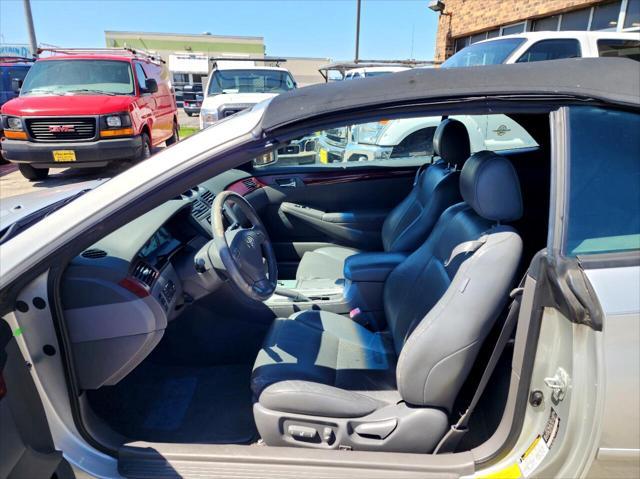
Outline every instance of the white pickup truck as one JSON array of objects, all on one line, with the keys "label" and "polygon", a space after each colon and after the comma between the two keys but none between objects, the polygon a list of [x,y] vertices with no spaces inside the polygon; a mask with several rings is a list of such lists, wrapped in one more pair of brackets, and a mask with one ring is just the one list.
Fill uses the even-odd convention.
[{"label": "white pickup truck", "polygon": [[216,62],[208,80],[200,115],[200,128],[203,129],[224,118],[251,107],[264,100],[298,87],[290,72],[285,68],[274,66],[255,65],[258,60],[243,60],[225,59]]},{"label": "white pickup truck", "polygon": [[[640,32],[623,33],[603,31],[564,31],[560,32],[530,32],[500,37],[475,43],[462,49],[442,64],[441,68],[469,67],[503,63],[508,64],[578,57],[626,57],[640,61]],[[364,124],[352,127],[350,141],[345,148],[343,161],[368,161],[410,156],[431,155],[431,141],[436,128],[441,121],[441,117],[422,117]],[[477,150],[486,148],[494,150],[530,147],[533,141],[515,122],[505,115],[486,115],[486,122],[477,125],[477,120],[464,116],[456,118],[464,123],[469,132],[472,145]]]},{"label": "white pickup truck", "polygon": [[583,57],[624,57],[640,60],[640,32],[580,31],[547,31],[543,32],[529,32],[504,36],[478,42],[464,48],[445,61],[440,68],[447,68],[477,66],[493,64],[509,64]]}]

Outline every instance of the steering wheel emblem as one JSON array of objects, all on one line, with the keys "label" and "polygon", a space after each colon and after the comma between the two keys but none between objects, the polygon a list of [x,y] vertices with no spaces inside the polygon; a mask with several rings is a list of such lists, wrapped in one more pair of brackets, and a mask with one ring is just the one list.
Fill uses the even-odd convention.
[{"label": "steering wheel emblem", "polygon": [[255,248],[256,246],[256,241],[254,237],[250,235],[248,235],[247,237],[246,235],[245,241],[248,247],[251,248]]}]

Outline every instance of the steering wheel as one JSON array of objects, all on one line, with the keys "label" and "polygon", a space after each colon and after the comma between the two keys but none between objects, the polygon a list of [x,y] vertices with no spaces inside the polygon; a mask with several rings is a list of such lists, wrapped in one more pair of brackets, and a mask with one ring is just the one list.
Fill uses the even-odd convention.
[{"label": "steering wheel", "polygon": [[[269,298],[275,291],[277,284],[277,264],[275,254],[271,243],[259,217],[251,205],[241,196],[231,191],[223,191],[216,196],[211,210],[213,241],[219,259],[222,264],[218,264],[240,291],[250,298],[259,301],[263,301]],[[243,214],[250,227],[243,227],[243,221],[237,217],[232,206],[236,206]],[[229,221],[230,225],[225,227],[224,220],[225,216]]]}]

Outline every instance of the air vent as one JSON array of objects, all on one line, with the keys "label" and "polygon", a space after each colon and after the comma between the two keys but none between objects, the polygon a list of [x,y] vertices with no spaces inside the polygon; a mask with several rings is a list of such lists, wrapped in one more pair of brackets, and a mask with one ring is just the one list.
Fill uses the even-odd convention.
[{"label": "air vent", "polygon": [[254,190],[259,187],[258,186],[254,178],[249,178],[242,180],[243,185],[249,189],[250,190]]},{"label": "air vent", "polygon": [[88,249],[81,254],[82,257],[92,259],[97,259],[102,258],[107,256],[107,252],[103,250],[99,249]]},{"label": "air vent", "polygon": [[147,264],[142,261],[138,261],[135,265],[132,274],[133,277],[150,287],[152,286],[159,273],[153,268]]},{"label": "air vent", "polygon": [[203,220],[205,218],[210,215],[210,207],[206,204],[200,200],[196,200],[193,204],[192,209],[192,216],[199,221]]},{"label": "air vent", "polygon": [[210,207],[212,206],[214,199],[214,194],[207,190],[205,190],[200,194],[200,199],[203,201]]}]

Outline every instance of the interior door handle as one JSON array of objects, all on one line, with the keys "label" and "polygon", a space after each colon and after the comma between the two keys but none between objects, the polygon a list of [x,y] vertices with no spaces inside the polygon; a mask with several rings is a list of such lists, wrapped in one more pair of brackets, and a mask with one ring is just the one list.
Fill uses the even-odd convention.
[{"label": "interior door handle", "polygon": [[275,180],[279,187],[286,188],[293,188],[297,186],[297,183],[295,178],[280,178]]}]

